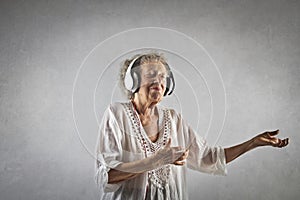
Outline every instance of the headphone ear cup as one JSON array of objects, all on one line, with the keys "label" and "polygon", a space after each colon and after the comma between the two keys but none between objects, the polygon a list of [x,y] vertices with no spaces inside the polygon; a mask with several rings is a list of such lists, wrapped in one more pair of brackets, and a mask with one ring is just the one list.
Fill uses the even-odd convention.
[{"label": "headphone ear cup", "polygon": [[140,80],[138,74],[135,72],[134,72],[130,75],[132,75],[132,87],[131,92],[134,93],[138,91],[140,83]]},{"label": "headphone ear cup", "polygon": [[168,94],[170,90],[170,80],[169,76],[166,80],[166,89],[164,93],[164,96],[170,95]]},{"label": "headphone ear cup", "polygon": [[170,77],[168,77],[168,81],[169,81],[167,85],[168,85],[168,94],[166,95],[171,95],[173,93],[175,86],[175,82],[174,77],[172,72],[170,70]]},{"label": "headphone ear cup", "polygon": [[132,69],[132,68],[135,62],[139,57],[140,59],[140,56],[138,56],[132,60],[129,65],[126,71],[124,79],[124,84],[127,90],[131,91],[132,92],[134,85],[134,76],[132,72],[131,73]]},{"label": "headphone ear cup", "polygon": [[133,80],[130,73],[130,70],[127,70],[125,75],[124,82],[125,86],[127,90],[131,91],[133,87]]}]

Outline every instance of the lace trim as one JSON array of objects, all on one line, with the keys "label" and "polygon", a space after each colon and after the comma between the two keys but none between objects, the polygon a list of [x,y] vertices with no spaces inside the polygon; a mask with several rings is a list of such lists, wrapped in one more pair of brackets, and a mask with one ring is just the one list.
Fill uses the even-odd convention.
[{"label": "lace trim", "polygon": [[[141,123],[137,114],[135,111],[131,102],[123,104],[125,108],[126,112],[130,119],[132,128],[137,137],[137,139],[139,142],[140,146],[143,151],[145,155],[145,157],[148,157],[152,155],[162,148],[167,144],[168,139],[170,135],[171,123],[170,118],[170,114],[169,110],[165,109],[163,111],[163,120],[164,126],[162,135],[159,135],[158,141],[154,142],[153,142],[149,139],[147,135],[143,133],[141,129],[142,127]],[[152,184],[161,189],[163,189],[168,183],[169,178],[170,174],[170,165],[165,165],[161,167],[150,171],[148,171],[148,178]]]}]

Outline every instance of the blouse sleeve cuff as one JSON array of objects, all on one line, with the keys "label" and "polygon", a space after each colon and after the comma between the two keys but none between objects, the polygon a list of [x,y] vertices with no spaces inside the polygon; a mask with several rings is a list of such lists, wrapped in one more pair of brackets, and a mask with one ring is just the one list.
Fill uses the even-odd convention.
[{"label": "blouse sleeve cuff", "polygon": [[[122,184],[123,183],[119,183],[109,184],[108,181],[108,172],[111,168],[107,166],[103,165],[99,165],[99,166],[96,170],[95,181],[98,186],[100,193],[105,193],[114,192],[119,189]],[[114,163],[116,166],[121,163]]]},{"label": "blouse sleeve cuff", "polygon": [[221,175],[225,176],[227,175],[227,171],[226,162],[225,152],[224,148],[220,147],[217,148],[218,159],[216,163],[216,170],[212,173],[215,175]]}]

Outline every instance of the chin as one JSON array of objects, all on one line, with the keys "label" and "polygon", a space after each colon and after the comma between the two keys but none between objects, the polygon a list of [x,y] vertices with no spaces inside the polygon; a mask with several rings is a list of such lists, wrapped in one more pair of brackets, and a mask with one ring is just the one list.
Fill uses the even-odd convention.
[{"label": "chin", "polygon": [[162,100],[162,96],[153,97],[152,95],[152,98],[151,98],[154,103],[158,103]]},{"label": "chin", "polygon": [[155,103],[159,103],[163,98],[163,93],[161,92],[151,92],[149,96],[150,99]]}]

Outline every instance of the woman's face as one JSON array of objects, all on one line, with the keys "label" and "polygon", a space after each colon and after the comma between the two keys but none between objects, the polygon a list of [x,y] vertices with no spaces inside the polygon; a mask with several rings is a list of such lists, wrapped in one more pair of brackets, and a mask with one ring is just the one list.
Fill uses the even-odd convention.
[{"label": "woman's face", "polygon": [[153,61],[154,62],[150,62],[142,64],[140,69],[141,83],[140,88],[138,92],[139,98],[142,98],[142,100],[147,101],[153,103],[157,103],[161,101],[163,97],[164,93],[166,89],[166,79],[168,75],[168,72],[163,64],[159,62]]}]

